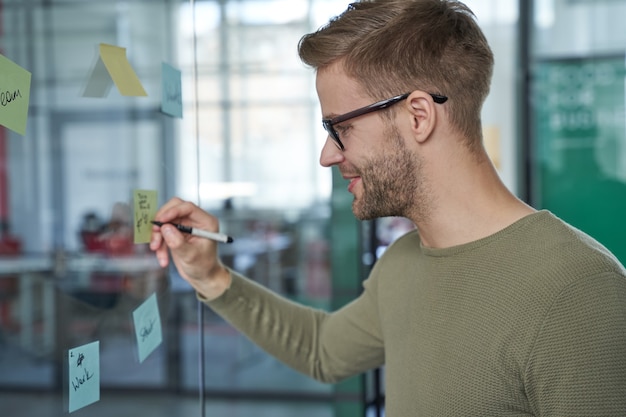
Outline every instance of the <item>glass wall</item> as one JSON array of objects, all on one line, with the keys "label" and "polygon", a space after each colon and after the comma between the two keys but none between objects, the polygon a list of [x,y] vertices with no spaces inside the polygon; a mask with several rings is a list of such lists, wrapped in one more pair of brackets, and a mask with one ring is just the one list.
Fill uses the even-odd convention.
[{"label": "glass wall", "polygon": [[[104,2],[77,0],[0,0],[0,54],[31,75],[28,107],[25,133],[0,127],[0,408],[6,416],[107,415],[197,415],[214,414],[332,416],[333,386],[319,384],[270,358],[196,301],[195,295],[173,269],[161,270],[144,242],[136,242],[140,211],[151,204],[155,208],[174,195],[188,199],[217,214],[236,243],[222,248],[223,260],[255,280],[295,300],[324,308],[331,305],[328,252],[330,171],[317,166],[318,155],[323,139],[312,73],[297,58],[297,40],[346,8],[343,1],[317,0],[135,0]],[[162,107],[168,101],[180,104],[182,118]],[[8,80],[6,61],[0,61],[0,83]],[[137,200],[147,190],[150,200],[138,205]],[[126,91],[137,86],[132,74],[145,94]],[[166,68],[179,72],[179,85]],[[150,318],[150,326],[142,327],[142,318]]]}]

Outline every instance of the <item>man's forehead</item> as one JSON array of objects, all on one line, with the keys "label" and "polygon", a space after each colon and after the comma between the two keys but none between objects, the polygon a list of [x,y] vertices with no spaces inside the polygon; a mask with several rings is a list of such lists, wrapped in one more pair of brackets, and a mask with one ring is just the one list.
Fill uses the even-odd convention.
[{"label": "man's forehead", "polygon": [[316,87],[320,100],[326,100],[334,102],[350,101],[363,99],[368,97],[363,88],[356,80],[348,76],[341,65],[339,63],[335,63],[318,70],[316,76]]}]

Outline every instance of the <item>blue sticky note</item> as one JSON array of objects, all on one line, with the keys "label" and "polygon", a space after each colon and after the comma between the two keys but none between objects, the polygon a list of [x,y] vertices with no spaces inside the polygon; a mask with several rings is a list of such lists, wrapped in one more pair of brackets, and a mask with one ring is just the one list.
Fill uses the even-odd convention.
[{"label": "blue sticky note", "polygon": [[162,343],[162,331],[160,318],[156,294],[152,293],[138,308],[133,311],[133,319],[137,343],[139,361],[142,362]]},{"label": "blue sticky note", "polygon": [[174,117],[182,118],[183,111],[182,102],[182,90],[181,71],[166,63],[162,63],[162,98],[161,109],[163,113],[170,115]]},{"label": "blue sticky note", "polygon": [[73,348],[68,351],[69,381],[69,412],[72,412],[98,401],[100,398],[100,369],[99,346],[99,340],[82,346]]}]

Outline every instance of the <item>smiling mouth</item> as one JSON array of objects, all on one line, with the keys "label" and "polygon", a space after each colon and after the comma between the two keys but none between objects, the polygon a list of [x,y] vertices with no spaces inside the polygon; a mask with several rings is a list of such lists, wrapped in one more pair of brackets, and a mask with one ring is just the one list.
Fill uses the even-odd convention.
[{"label": "smiling mouth", "polygon": [[361,180],[361,177],[353,177],[351,178],[346,178],[350,181],[348,185],[348,191],[351,192],[359,181]]}]

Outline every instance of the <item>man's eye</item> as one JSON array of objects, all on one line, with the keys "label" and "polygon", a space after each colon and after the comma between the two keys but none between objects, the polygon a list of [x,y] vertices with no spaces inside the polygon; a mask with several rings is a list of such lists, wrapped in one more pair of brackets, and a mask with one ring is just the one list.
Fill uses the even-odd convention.
[{"label": "man's eye", "polygon": [[340,136],[344,136],[348,131],[350,129],[350,125],[338,125],[334,127]]}]

